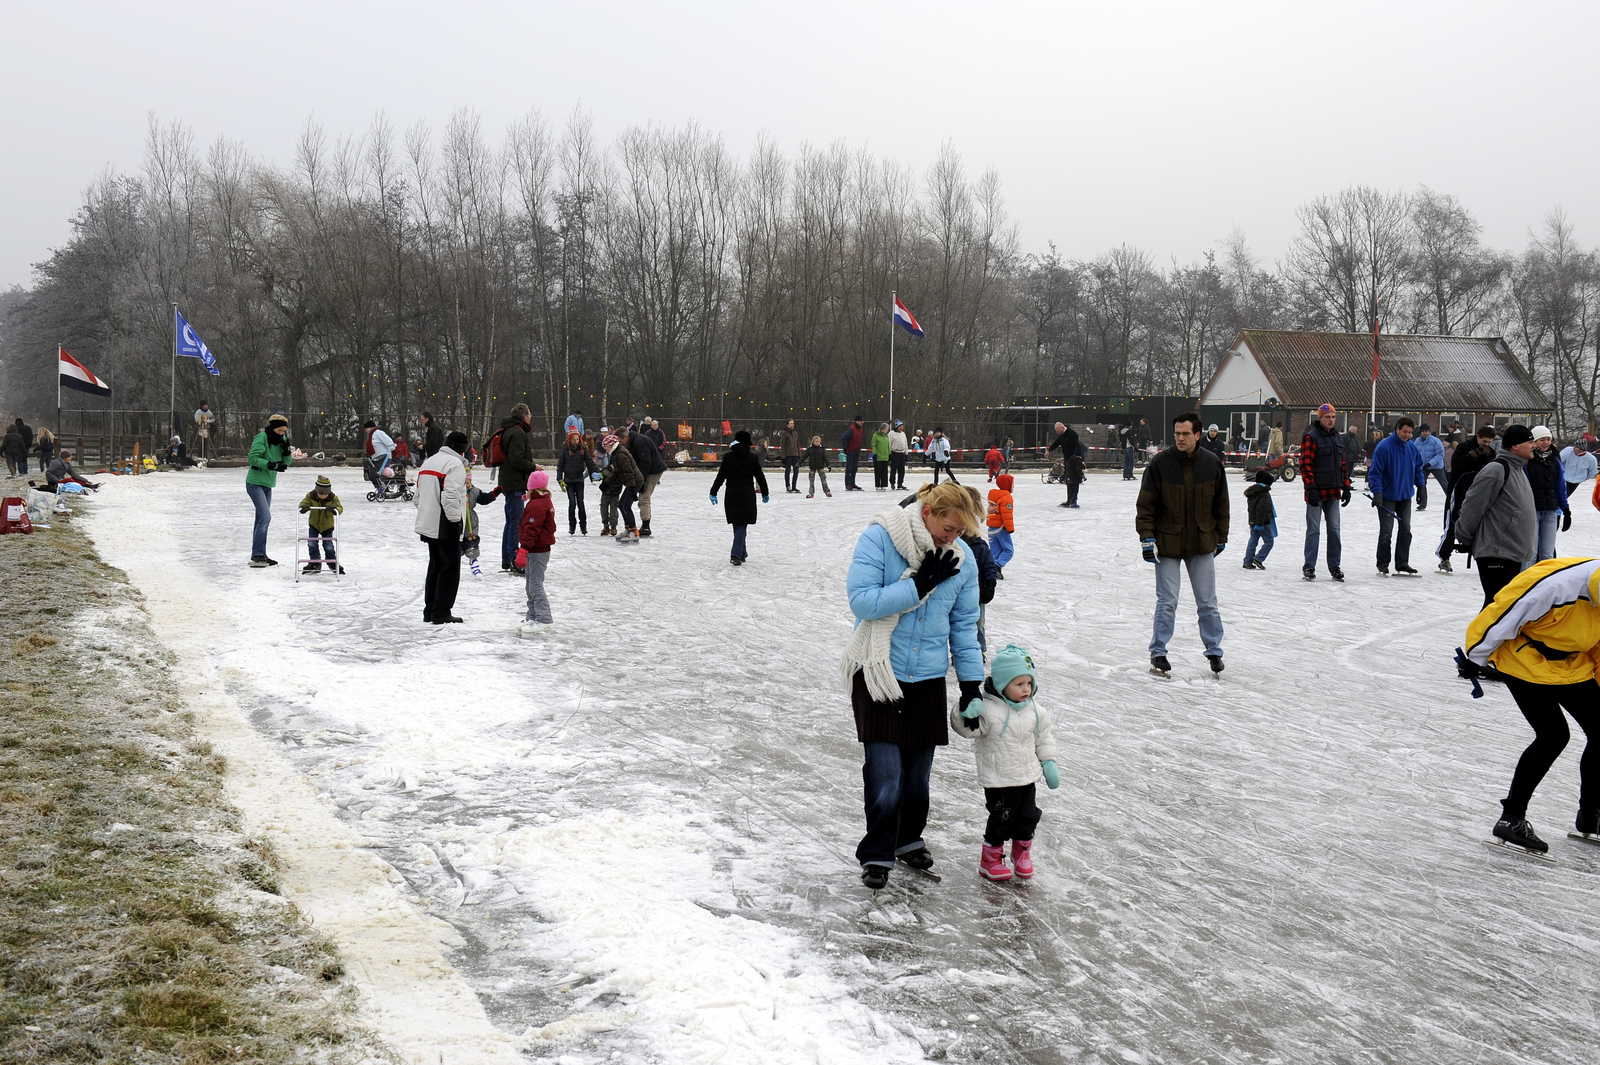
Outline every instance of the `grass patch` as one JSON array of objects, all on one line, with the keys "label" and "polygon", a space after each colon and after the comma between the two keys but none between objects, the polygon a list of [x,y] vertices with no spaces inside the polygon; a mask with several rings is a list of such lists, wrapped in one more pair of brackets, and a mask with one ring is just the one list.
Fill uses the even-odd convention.
[{"label": "grass patch", "polygon": [[240,835],[239,816],[222,795],[225,760],[194,734],[191,717],[175,694],[183,689],[124,575],[102,564],[83,534],[64,523],[30,536],[0,536],[0,574],[49,573],[50,580],[19,582],[8,604],[9,655],[0,655],[0,708],[7,730],[0,742],[0,1052],[6,1065],[70,1062],[136,1062],[158,1065],[243,1061],[263,1065],[337,1065],[395,1060],[354,1017],[354,996],[335,951],[278,894],[278,860],[265,841]]}]

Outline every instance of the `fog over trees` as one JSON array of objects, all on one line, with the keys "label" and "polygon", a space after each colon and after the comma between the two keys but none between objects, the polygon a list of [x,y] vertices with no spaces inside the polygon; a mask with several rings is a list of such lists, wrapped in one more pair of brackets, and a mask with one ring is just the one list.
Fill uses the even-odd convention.
[{"label": "fog over trees", "polygon": [[141,172],[102,174],[86,191],[68,243],[41,260],[33,287],[0,294],[0,392],[16,410],[37,416],[55,408],[52,352],[59,341],[117,387],[117,407],[158,412],[167,408],[174,301],[220,359],[220,379],[180,363],[178,410],[206,395],[216,407],[254,412],[286,408],[339,431],[368,417],[407,423],[423,408],[477,433],[519,399],[548,427],[572,407],[613,419],[638,411],[698,419],[884,413],[891,289],[920,317],[927,337],[897,339],[896,414],[925,423],[1021,395],[1197,393],[1240,327],[1394,331],[1501,336],[1559,406],[1560,432],[1593,424],[1600,394],[1600,261],[1557,208],[1530,204],[1530,244],[1519,251],[1485,247],[1470,209],[1441,189],[1308,189],[1297,238],[1280,263],[1262,262],[1237,231],[1194,262],[1161,262],[1126,244],[1082,260],[1056,250],[1072,234],[1019,234],[1007,215],[1000,175],[972,172],[948,144],[925,174],[837,143],[787,154],[763,140],[740,157],[708,129],[634,128],[602,144],[582,113],[554,125],[535,112],[505,131],[486,130],[470,111],[439,127],[394,128],[380,115],[364,132],[338,135],[309,124],[288,166],[268,166],[228,139],[202,148],[183,125],[151,120]]}]

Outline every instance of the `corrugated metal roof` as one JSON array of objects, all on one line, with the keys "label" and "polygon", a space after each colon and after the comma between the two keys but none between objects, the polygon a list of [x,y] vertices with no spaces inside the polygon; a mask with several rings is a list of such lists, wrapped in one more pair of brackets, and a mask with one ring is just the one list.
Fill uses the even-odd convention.
[{"label": "corrugated metal roof", "polygon": [[[1381,362],[1376,404],[1379,410],[1505,412],[1547,411],[1553,406],[1515,360],[1500,338],[1381,334],[1380,343]],[[1278,389],[1279,402],[1290,408],[1313,407],[1325,401],[1346,409],[1366,409],[1371,395],[1371,338],[1369,334],[1252,330],[1241,333],[1249,349]]]}]

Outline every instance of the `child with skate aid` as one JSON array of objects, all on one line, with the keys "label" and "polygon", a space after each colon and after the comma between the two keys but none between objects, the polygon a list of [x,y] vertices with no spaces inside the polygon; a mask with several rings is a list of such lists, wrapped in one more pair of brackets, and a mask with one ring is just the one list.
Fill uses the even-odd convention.
[{"label": "child with skate aid", "polygon": [[[959,735],[974,738],[979,781],[983,787],[988,814],[978,872],[986,879],[996,881],[1031,878],[1035,872],[1030,852],[1035,829],[1042,815],[1035,803],[1035,789],[1041,770],[1047,786],[1054,790],[1060,783],[1052,721],[1047,711],[1036,705],[1035,665],[1025,649],[1009,644],[993,656],[980,698],[950,712],[950,722]],[[1005,840],[1012,840],[1011,865],[1006,865]]]},{"label": "child with skate aid", "polygon": [[1277,533],[1275,518],[1275,507],[1269,494],[1275,478],[1273,470],[1264,467],[1256,472],[1253,483],[1244,492],[1248,505],[1248,520],[1250,533],[1242,568],[1249,570],[1265,570],[1263,562],[1272,549]]},{"label": "child with skate aid", "polygon": [[308,515],[307,553],[310,559],[302,569],[302,574],[321,573],[325,554],[329,573],[340,574],[345,572],[337,561],[333,539],[337,515],[343,512],[342,503],[332,490],[330,478],[324,475],[318,477],[313,488],[299,503],[299,512]]},{"label": "child with skate aid", "polygon": [[523,513],[519,526],[519,564],[524,567],[527,602],[524,631],[532,624],[543,626],[554,623],[544,585],[551,549],[556,537],[556,529],[554,505],[548,488],[549,474],[543,470],[535,470],[529,475]]}]

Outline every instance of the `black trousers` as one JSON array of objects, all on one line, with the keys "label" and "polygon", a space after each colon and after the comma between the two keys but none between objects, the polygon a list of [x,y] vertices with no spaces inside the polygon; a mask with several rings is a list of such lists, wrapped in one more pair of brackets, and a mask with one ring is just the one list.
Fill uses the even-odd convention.
[{"label": "black trousers", "polygon": [[860,451],[846,451],[845,485],[847,490],[852,490],[856,488],[856,477],[860,459]]},{"label": "black trousers", "polygon": [[1477,558],[1475,561],[1479,571],[1480,582],[1484,592],[1484,601],[1483,605],[1487,606],[1494,598],[1500,590],[1520,573],[1522,568],[1520,563],[1509,559],[1487,558]]},{"label": "black trousers", "polygon": [[618,501],[618,506],[621,512],[627,531],[634,531],[637,526],[633,509],[633,503],[639,498],[637,489],[630,486],[625,486]]},{"label": "black trousers", "polygon": [[441,519],[439,536],[435,538],[423,538],[428,547],[429,557],[424,594],[424,618],[430,620],[437,616],[445,616],[451,613],[458,592],[460,576],[460,545],[461,523]]},{"label": "black trousers", "polygon": [[799,475],[801,467],[801,456],[784,456],[783,461],[786,490],[798,490]]},{"label": "black trousers", "polygon": [[889,481],[888,476],[889,464],[887,460],[880,461],[874,458],[874,484],[875,488],[885,488],[889,487]]},{"label": "black trousers", "polygon": [[568,501],[569,534],[580,527],[586,531],[587,525],[587,516],[584,496],[585,481],[565,481]]},{"label": "black trousers", "polygon": [[1067,502],[1069,506],[1073,506],[1077,504],[1081,481],[1068,481],[1068,495]]},{"label": "black trousers", "polygon": [[933,482],[936,486],[939,481],[939,474],[942,469],[952,483],[959,483],[948,460],[943,462],[933,461]]},{"label": "black trousers", "polygon": [[1577,721],[1588,739],[1580,763],[1579,808],[1586,809],[1600,807],[1600,745],[1595,742],[1600,733],[1600,686],[1593,681],[1567,685],[1539,685],[1507,675],[1505,682],[1523,715],[1536,735],[1518,761],[1507,797],[1502,802],[1505,817],[1514,821],[1525,817],[1528,803],[1534,791],[1569,741],[1570,735],[1563,708]]},{"label": "black trousers", "polygon": [[890,459],[890,487],[897,489],[904,489],[907,464],[907,455],[903,452],[891,452]]},{"label": "black trousers", "polygon": [[1042,816],[1041,810],[1036,805],[1036,785],[1030,784],[1022,786],[984,789],[985,805],[989,813],[984,833],[984,843],[990,846],[999,846],[1007,840],[1030,841]]}]

